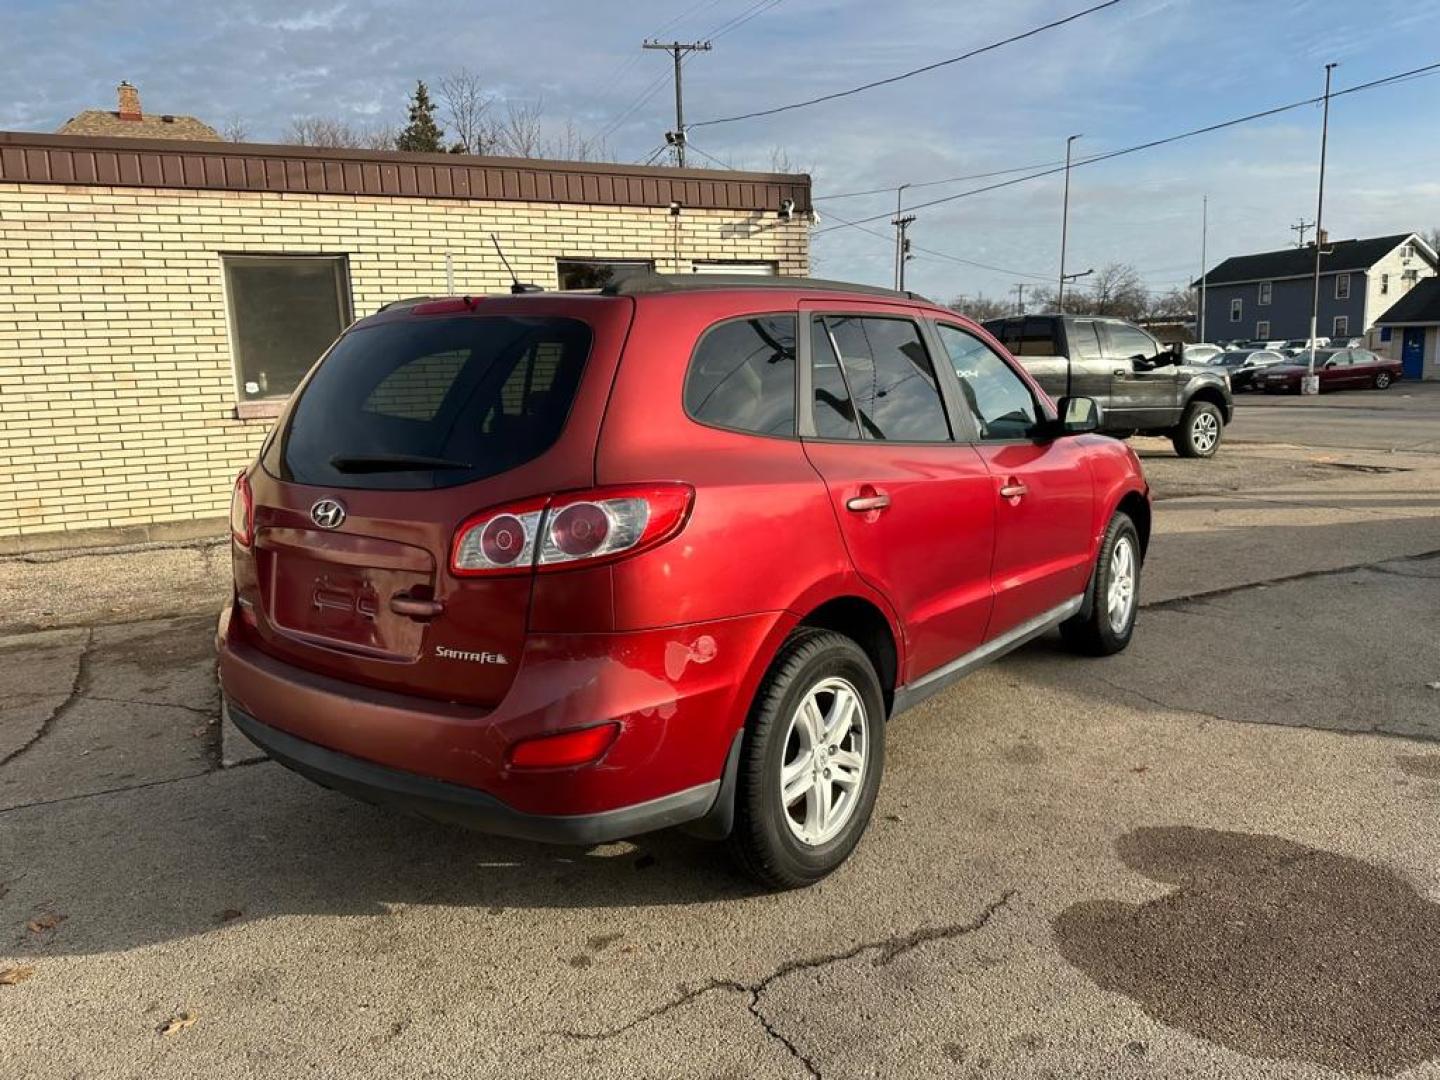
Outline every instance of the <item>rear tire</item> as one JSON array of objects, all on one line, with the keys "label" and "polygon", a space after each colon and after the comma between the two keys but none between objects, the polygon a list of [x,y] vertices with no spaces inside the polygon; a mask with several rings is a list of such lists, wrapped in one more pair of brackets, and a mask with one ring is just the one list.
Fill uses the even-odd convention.
[{"label": "rear tire", "polygon": [[1061,636],[1070,648],[1085,655],[1108,656],[1124,650],[1132,638],[1137,614],[1141,564],[1141,551],[1137,529],[1128,514],[1118,510],[1112,518],[1101,543],[1085,606],[1079,614],[1061,624]]},{"label": "rear tire", "polygon": [[1207,458],[1213,456],[1223,438],[1224,422],[1221,412],[1214,404],[1204,401],[1193,401],[1186,407],[1179,425],[1172,434],[1172,442],[1178,455],[1185,458]]},{"label": "rear tire", "polygon": [[741,869],[772,889],[788,889],[813,884],[839,867],[851,854],[868,824],[883,775],[885,722],[884,700],[880,681],[866,653],[851,639],[833,631],[801,627],[785,641],[759,689],[747,723],[736,790],[736,821],[728,844]]},{"label": "rear tire", "polygon": [[1392,376],[1387,372],[1382,371],[1376,375],[1374,384],[1376,389],[1381,390],[1387,390],[1392,383]]}]

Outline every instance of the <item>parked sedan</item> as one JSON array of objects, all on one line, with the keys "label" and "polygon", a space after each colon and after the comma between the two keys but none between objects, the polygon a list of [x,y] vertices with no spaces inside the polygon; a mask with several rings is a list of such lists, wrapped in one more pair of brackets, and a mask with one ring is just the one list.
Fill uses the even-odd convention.
[{"label": "parked sedan", "polygon": [[1215,362],[1216,358],[1226,351],[1222,346],[1206,343],[1190,343],[1181,345],[1182,357],[1181,362],[1185,364],[1210,364]]},{"label": "parked sedan", "polygon": [[1287,359],[1279,351],[1260,349],[1237,349],[1223,352],[1209,362],[1209,366],[1222,368],[1229,377],[1232,391],[1236,392],[1254,388],[1257,373],[1265,369],[1287,364]]},{"label": "parked sedan", "polygon": [[[1319,378],[1321,391],[1372,387],[1383,390],[1402,377],[1402,365],[1400,361],[1382,357],[1364,348],[1316,349],[1315,370]],[[1302,378],[1308,374],[1308,353],[1287,364],[1267,369],[1253,382],[1267,393],[1300,392]]]}]

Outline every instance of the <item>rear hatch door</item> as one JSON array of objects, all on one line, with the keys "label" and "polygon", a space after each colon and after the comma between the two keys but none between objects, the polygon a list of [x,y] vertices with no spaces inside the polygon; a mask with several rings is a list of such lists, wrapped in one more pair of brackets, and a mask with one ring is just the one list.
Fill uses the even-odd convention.
[{"label": "rear hatch door", "polygon": [[251,603],[258,647],[305,668],[376,688],[485,705],[497,704],[508,689],[523,650],[533,576],[527,568],[495,577],[458,577],[450,572],[450,553],[458,525],[482,510],[593,484],[595,443],[605,400],[630,318],[632,301],[597,296],[435,303],[369,320],[344,335],[303,384],[251,475],[256,509]]}]

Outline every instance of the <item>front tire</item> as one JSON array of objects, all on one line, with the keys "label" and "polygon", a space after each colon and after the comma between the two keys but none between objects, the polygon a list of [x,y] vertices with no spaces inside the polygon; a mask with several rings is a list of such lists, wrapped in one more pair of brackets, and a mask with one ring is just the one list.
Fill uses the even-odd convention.
[{"label": "front tire", "polygon": [[1376,375],[1374,384],[1376,389],[1381,390],[1385,390],[1389,388],[1392,383],[1392,376],[1387,372],[1381,372]]},{"label": "front tire", "polygon": [[1122,511],[1117,511],[1111,520],[1101,544],[1083,612],[1060,624],[1062,637],[1071,648],[1085,655],[1108,656],[1124,650],[1132,639],[1138,608],[1138,598],[1142,558],[1138,532],[1132,519]]},{"label": "front tire", "polygon": [[801,627],[785,641],[759,690],[747,722],[736,793],[736,818],[729,844],[741,869],[771,888],[786,889],[813,884],[839,867],[851,854],[868,824],[883,774],[885,723],[883,689],[869,658],[852,639],[833,631]]},{"label": "front tire", "polygon": [[1208,458],[1214,455],[1223,437],[1224,421],[1220,410],[1212,403],[1205,401],[1192,401],[1184,411],[1180,424],[1172,434],[1172,442],[1178,455],[1185,458]]}]

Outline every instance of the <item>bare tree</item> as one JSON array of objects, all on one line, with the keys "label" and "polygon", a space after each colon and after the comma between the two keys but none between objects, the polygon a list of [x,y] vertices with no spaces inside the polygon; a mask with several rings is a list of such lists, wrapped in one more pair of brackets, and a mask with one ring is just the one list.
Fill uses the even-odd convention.
[{"label": "bare tree", "polygon": [[334,118],[312,117],[294,117],[281,140],[285,143],[317,147],[363,149],[395,149],[396,129],[391,125],[380,125],[369,128],[359,128],[345,121]]},{"label": "bare tree", "polygon": [[504,156],[582,161],[602,160],[610,156],[609,147],[602,138],[584,135],[569,118],[557,127],[547,124],[543,100],[531,102],[506,102],[504,116],[490,115],[484,138],[487,151]]},{"label": "bare tree", "polygon": [[1152,320],[1165,320],[1179,322],[1187,321],[1195,316],[1196,308],[1196,296],[1188,289],[1177,286],[1167,291],[1148,297],[1144,313],[1146,318]]},{"label": "bare tree", "polygon": [[1434,251],[1440,252],[1440,227],[1433,227],[1420,235]]},{"label": "bare tree", "polygon": [[230,142],[240,143],[249,141],[249,130],[242,118],[232,115],[224,122],[220,133],[223,140]]},{"label": "bare tree", "polygon": [[982,292],[972,296],[957,296],[947,306],[953,311],[979,321],[1001,317],[1012,313],[1013,309],[1012,305],[1004,300],[987,297]]},{"label": "bare tree", "polygon": [[448,128],[455,136],[452,152],[472,154],[487,153],[487,115],[492,99],[486,92],[478,74],[468,69],[462,69],[440,79],[437,84],[438,95],[445,114]]}]

